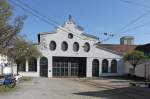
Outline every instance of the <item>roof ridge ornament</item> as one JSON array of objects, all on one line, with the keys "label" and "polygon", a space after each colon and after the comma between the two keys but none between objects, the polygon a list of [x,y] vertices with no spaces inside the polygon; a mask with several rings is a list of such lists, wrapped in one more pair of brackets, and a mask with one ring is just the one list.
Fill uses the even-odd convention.
[{"label": "roof ridge ornament", "polygon": [[71,15],[69,15],[68,19],[69,17],[69,21],[73,21],[73,19]]},{"label": "roof ridge ornament", "polygon": [[75,21],[74,21],[72,16],[73,15],[69,14],[68,21],[74,23],[75,25]]}]

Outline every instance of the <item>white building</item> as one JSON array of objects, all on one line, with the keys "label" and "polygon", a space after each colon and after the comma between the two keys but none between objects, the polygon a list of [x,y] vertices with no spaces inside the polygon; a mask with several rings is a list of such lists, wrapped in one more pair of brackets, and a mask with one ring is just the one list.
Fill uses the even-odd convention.
[{"label": "white building", "polygon": [[122,56],[113,51],[112,50],[101,47],[101,45],[97,37],[90,34],[85,33],[85,32],[82,27],[77,25],[71,17],[69,17],[69,18],[65,23],[63,26],[59,26],[56,30],[55,32],[45,33],[40,33],[38,36],[38,44],[36,45],[39,50],[42,54],[42,56],[37,58],[32,58],[28,60],[27,60],[23,63],[18,64],[18,69],[20,74],[24,76],[43,77],[91,77],[108,76],[121,75],[124,73],[124,69]]},{"label": "white building", "polygon": [[3,67],[6,66],[4,65],[8,63],[7,58],[5,55],[1,55],[0,53],[0,75],[2,75],[3,71]]}]

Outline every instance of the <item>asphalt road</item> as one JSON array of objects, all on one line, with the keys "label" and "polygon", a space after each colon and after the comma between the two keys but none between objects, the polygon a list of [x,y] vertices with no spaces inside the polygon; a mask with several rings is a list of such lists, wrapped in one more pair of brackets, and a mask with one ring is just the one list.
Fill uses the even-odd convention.
[{"label": "asphalt road", "polygon": [[[71,79],[64,78],[60,79],[52,78],[54,79],[48,78],[34,78],[32,81],[26,82],[20,84],[20,88],[14,92],[12,92],[4,94],[0,94],[0,99],[137,99],[133,97],[130,96],[132,95],[124,95],[122,91],[122,93],[119,92],[122,90],[116,90],[110,89],[110,90],[103,88],[99,88],[92,85],[87,84],[83,82],[76,81]],[[143,99],[141,97],[144,99],[150,99],[149,97],[140,96],[139,99]],[[131,93],[131,94],[135,95],[132,93]]]}]

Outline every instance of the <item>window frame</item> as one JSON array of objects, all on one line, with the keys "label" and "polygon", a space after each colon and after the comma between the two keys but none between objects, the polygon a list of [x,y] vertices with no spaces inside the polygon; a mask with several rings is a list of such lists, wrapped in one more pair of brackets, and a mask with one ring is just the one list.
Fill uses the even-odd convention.
[{"label": "window frame", "polygon": [[102,62],[102,73],[109,73],[109,69],[108,71],[109,67],[109,61],[107,59],[103,59]]},{"label": "window frame", "polygon": [[[90,49],[90,45],[87,41],[85,44],[84,42],[84,50],[85,52],[89,52],[91,48]],[[86,47],[87,47],[87,48],[86,49]]]},{"label": "window frame", "polygon": [[33,57],[28,60],[29,64],[29,67],[28,71],[31,72],[37,72],[37,59],[34,57]]},{"label": "window frame", "polygon": [[68,36],[69,39],[72,39],[73,38],[73,34],[71,33],[69,33]]},{"label": "window frame", "polygon": [[[73,45],[73,50],[74,52],[78,52],[80,48],[80,46],[78,42],[74,42]],[[76,48],[75,49],[75,47],[76,47]]]},{"label": "window frame", "polygon": [[[50,41],[49,48],[51,51],[55,51],[57,46],[56,42],[54,41]],[[52,44],[54,44],[53,48],[52,49]]]},{"label": "window frame", "polygon": [[68,43],[65,41],[64,40],[61,44],[61,50],[64,51],[64,52],[68,50]]}]

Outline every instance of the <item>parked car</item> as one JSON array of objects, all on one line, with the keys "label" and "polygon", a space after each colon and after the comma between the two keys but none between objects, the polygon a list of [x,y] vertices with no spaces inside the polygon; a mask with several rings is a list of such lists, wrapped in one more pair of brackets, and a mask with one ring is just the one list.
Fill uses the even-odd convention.
[{"label": "parked car", "polygon": [[19,74],[15,74],[17,75],[14,75],[14,78],[17,80],[15,81],[19,81],[22,77],[23,76]]},{"label": "parked car", "polygon": [[4,78],[0,78],[0,85],[3,85],[5,78],[3,77]]},{"label": "parked car", "polygon": [[12,88],[16,86],[16,81],[15,77],[11,74],[12,75],[6,75],[4,76],[4,80],[3,85],[6,87],[8,87]]}]

